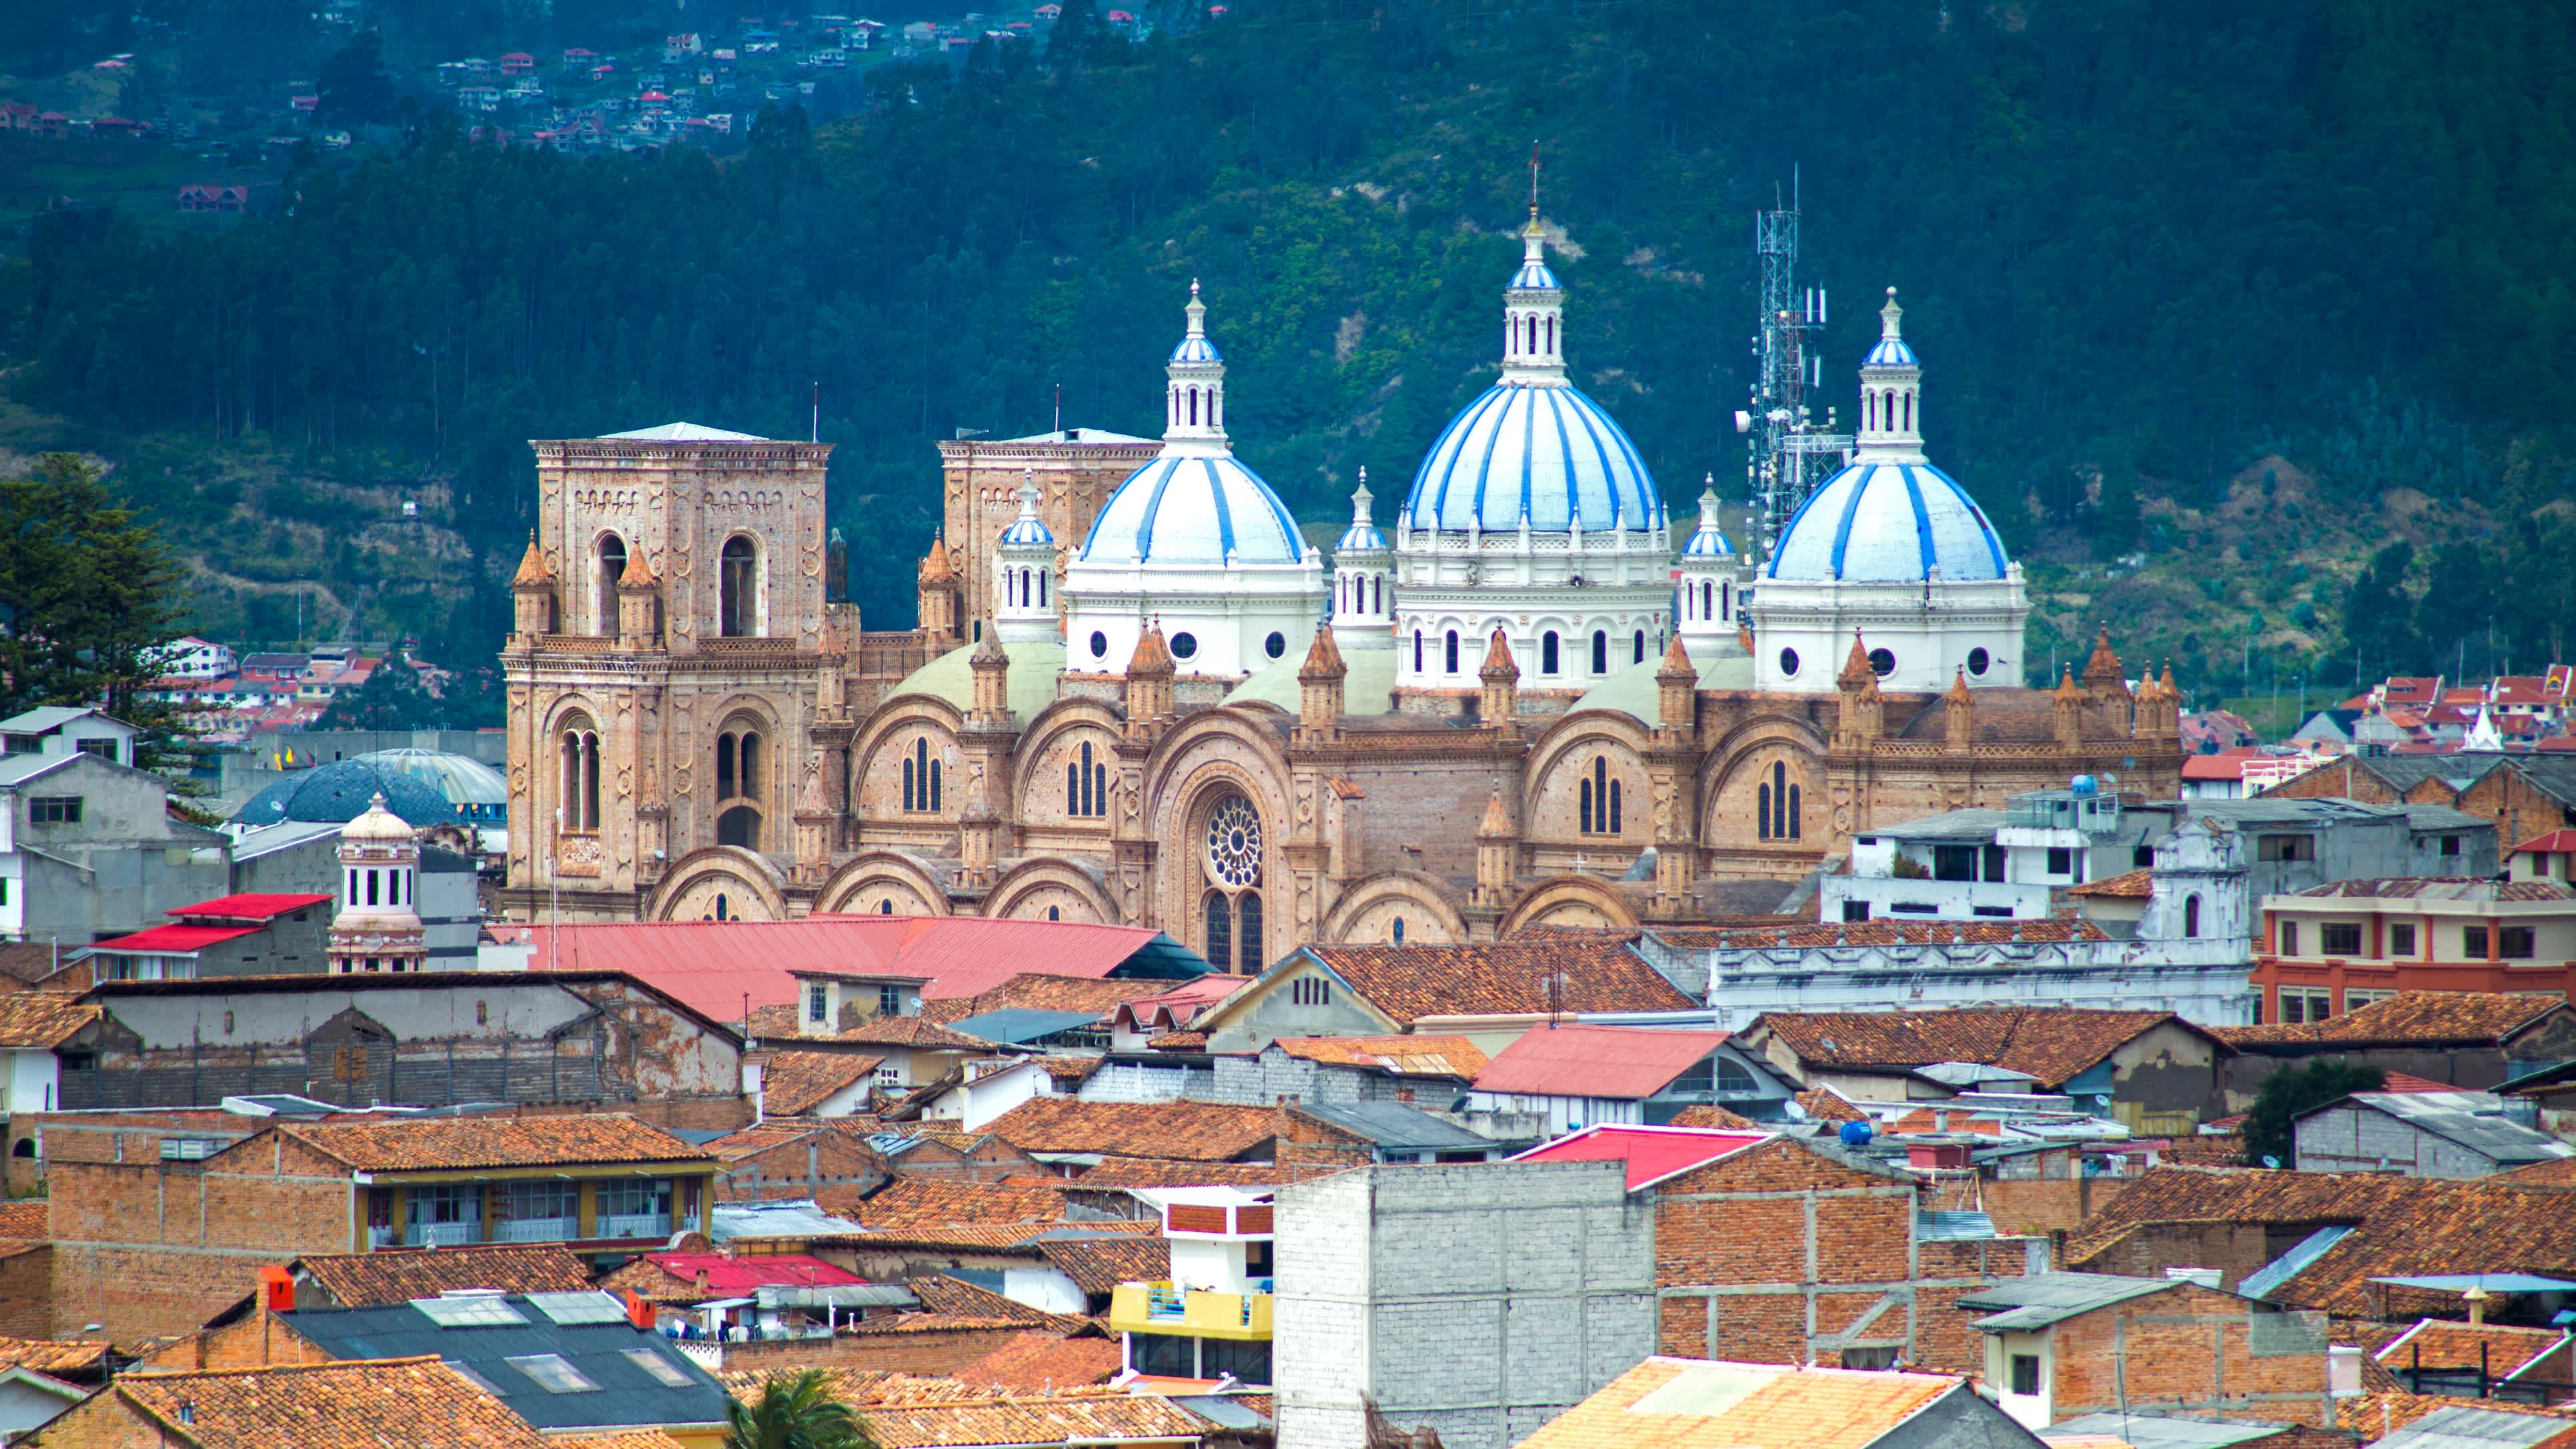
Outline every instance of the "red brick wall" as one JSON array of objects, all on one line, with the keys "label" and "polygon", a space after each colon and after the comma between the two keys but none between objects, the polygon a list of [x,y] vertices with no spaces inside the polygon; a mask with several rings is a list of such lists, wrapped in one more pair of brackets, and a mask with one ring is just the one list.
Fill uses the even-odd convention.
[{"label": "red brick wall", "polygon": [[256,1287],[258,1267],[306,1254],[347,1252],[351,1249],[353,1198],[346,1171],[273,1134],[203,1162],[56,1163],[51,1166],[52,1289],[54,1334],[67,1336],[97,1322],[114,1341],[188,1332]]},{"label": "red brick wall", "polygon": [[1978,1360],[1948,1328],[1931,1334],[1915,1302],[1943,1294],[1953,1298],[1998,1276],[2019,1276],[2027,1260],[2028,1243],[1915,1244],[1916,1185],[1842,1162],[1784,1138],[1756,1147],[1661,1184],[1657,1204],[1657,1283],[1661,1292],[1659,1352],[1771,1363],[1839,1362],[1843,1335],[1859,1346],[1893,1346],[1904,1361],[1947,1367],[1973,1367]]},{"label": "red brick wall", "polygon": [[2316,1353],[2257,1356],[2250,1351],[2249,1303],[2230,1295],[2187,1286],[2090,1312],[2058,1324],[2052,1332],[2052,1413],[2060,1419],[2102,1411],[2161,1412],[2325,1426],[2333,1424],[2321,1319]]},{"label": "red brick wall", "polygon": [[53,1254],[50,1245],[37,1245],[0,1258],[0,1337],[41,1338],[53,1335],[50,1299]]},{"label": "red brick wall", "polygon": [[759,1201],[806,1197],[826,1189],[846,1189],[863,1194],[874,1191],[890,1179],[879,1156],[843,1132],[833,1131],[789,1142],[732,1161],[718,1181],[716,1195],[718,1201]]},{"label": "red brick wall", "polygon": [[2157,1223],[2138,1226],[2084,1261],[2061,1264],[2068,1269],[2123,1276],[2162,1277],[2170,1267],[2208,1267],[2222,1270],[2221,1286],[2233,1289],[2246,1275],[2260,1269],[2313,1229],[2306,1224],[2277,1229],[2258,1223]]}]

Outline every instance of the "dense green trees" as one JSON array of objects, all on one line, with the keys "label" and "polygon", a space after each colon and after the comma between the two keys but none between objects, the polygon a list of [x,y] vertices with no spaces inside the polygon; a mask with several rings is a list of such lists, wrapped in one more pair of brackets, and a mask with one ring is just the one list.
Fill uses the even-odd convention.
[{"label": "dense green trees", "polygon": [[[1930,442],[2019,546],[2050,539],[2111,556],[2154,541],[2141,504],[2160,495],[2205,507],[2251,457],[2288,451],[2345,505],[2397,488],[2531,511],[2565,492],[2560,421],[2575,414],[2576,136],[2576,9],[2530,0],[2465,9],[2424,0],[2111,0],[1988,8],[1900,0],[1598,7],[1468,0],[1242,0],[1221,21],[1172,3],[1154,40],[1131,47],[1077,5],[1039,57],[1005,49],[869,71],[870,113],[809,130],[789,108],[756,121],[748,155],[571,159],[426,135],[411,151],[311,162],[292,179],[292,213],[219,234],[155,234],[77,213],[39,218],[13,384],[105,446],[135,430],[393,461],[446,475],[484,587],[468,609],[411,624],[446,661],[497,641],[534,490],[524,440],[692,419],[794,437],[816,379],[835,456],[835,521],[876,566],[852,581],[875,626],[910,620],[909,565],[935,524],[935,437],[1042,430],[1060,383],[1069,422],[1150,433],[1181,292],[1200,277],[1231,366],[1237,444],[1306,518],[1332,518],[1362,463],[1393,493],[1449,414],[1492,376],[1495,292],[1510,266],[1531,137],[1542,140],[1579,378],[1619,415],[1676,501],[1706,472],[1735,487],[1752,278],[1747,215],[1801,169],[1810,275],[1835,289],[1824,396],[1845,401],[1879,287],[1899,284],[1927,370]],[[2435,556],[2392,587],[2459,626]],[[2498,605],[2514,658],[2537,658],[2541,615]],[[2523,566],[2518,523],[2478,547],[2485,574]],[[2566,545],[2554,514],[2535,523],[2534,560]]]},{"label": "dense green trees", "polygon": [[2357,1092],[2379,1091],[2386,1081],[2383,1070],[2373,1065],[2338,1060],[2321,1060],[2280,1069],[2264,1079],[2242,1129],[2246,1165],[2288,1168],[2295,1165],[2294,1123],[2299,1115]]}]

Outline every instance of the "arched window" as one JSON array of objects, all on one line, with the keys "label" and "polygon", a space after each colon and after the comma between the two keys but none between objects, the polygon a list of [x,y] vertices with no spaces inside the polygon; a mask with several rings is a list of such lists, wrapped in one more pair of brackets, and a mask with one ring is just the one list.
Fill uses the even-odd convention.
[{"label": "arched window", "polygon": [[622,539],[613,533],[604,536],[599,540],[595,592],[596,622],[595,633],[604,637],[616,637],[619,632],[618,584],[627,564],[627,549]]},{"label": "arched window", "polygon": [[1372,575],[1371,580],[1372,603],[1369,611],[1374,613],[1383,611],[1383,576]]},{"label": "arched window", "polygon": [[1541,637],[1541,673],[1545,675],[1556,675],[1560,668],[1560,637],[1556,631],[1546,631]]},{"label": "arched window", "polygon": [[759,777],[761,764],[760,738],[756,733],[744,732],[738,737],[739,761],[738,765],[739,794],[757,799],[761,792]]},{"label": "arched window", "polygon": [[1555,318],[1551,317],[1546,320],[1546,338],[1545,351],[1552,353],[1554,348],[1554,342]]},{"label": "arched window", "polygon": [[1422,631],[1418,629],[1413,633],[1413,670],[1418,674],[1424,670],[1423,656],[1424,639]]},{"label": "arched window", "polygon": [[365,882],[366,888],[366,905],[373,906],[379,904],[379,884],[380,872],[372,869],[366,872]]},{"label": "arched window", "polygon": [[1205,943],[1207,959],[1221,971],[1231,970],[1233,957],[1233,924],[1231,903],[1223,893],[1210,891],[1205,898]]},{"label": "arched window", "polygon": [[1454,675],[1459,672],[1459,636],[1456,630],[1449,630],[1445,637],[1444,660],[1446,673]]},{"label": "arched window", "polygon": [[1595,799],[1594,784],[1589,775],[1580,779],[1579,790],[1578,832],[1584,834],[1594,834]]},{"label": "arched window", "polygon": [[749,538],[737,535],[723,543],[720,559],[720,591],[719,632],[723,637],[748,637],[757,633],[758,569],[755,546]]},{"label": "arched window", "polygon": [[1398,916],[1392,920],[1392,943],[1399,946],[1404,943],[1406,927],[1405,918]]},{"label": "arched window", "polygon": [[1910,391],[1904,395],[1903,418],[1903,431],[1911,431],[1913,427],[1914,395]]},{"label": "arched window", "polygon": [[1757,840],[1766,841],[1772,839],[1772,820],[1773,816],[1772,787],[1767,781],[1757,788]]},{"label": "arched window", "polygon": [[1037,589],[1037,603],[1040,608],[1049,606],[1048,590],[1049,572],[1045,567],[1036,571]]},{"label": "arched window", "polygon": [[1607,631],[1596,630],[1592,636],[1591,657],[1591,672],[1596,675],[1607,673]]},{"label": "arched window", "polygon": [[917,789],[916,767],[913,759],[907,755],[901,762],[901,808],[908,812],[916,809]]},{"label": "arched window", "polygon": [[737,768],[736,737],[732,732],[719,734],[716,745],[716,799],[721,800],[732,798],[739,793]]},{"label": "arched window", "polygon": [[717,843],[757,850],[761,848],[761,821],[759,812],[749,805],[737,805],[722,812],[717,818]]},{"label": "arched window", "polygon": [[2184,904],[2183,935],[2187,938],[2197,938],[2200,934],[2201,899],[2196,893],[2187,897]]},{"label": "arched window", "polygon": [[1188,390],[1188,422],[1192,425],[1196,425],[1199,420],[1199,393],[1195,387]]},{"label": "arched window", "polygon": [[1641,628],[1635,632],[1633,642],[1633,654],[1632,663],[1644,663],[1646,656],[1646,637]]},{"label": "arched window", "polygon": [[1047,912],[1047,919],[1051,921],[1057,921],[1061,919],[1059,906],[1049,905]]},{"label": "arched window", "polygon": [[599,757],[597,732],[586,717],[575,716],[565,724],[558,743],[561,763],[559,809],[560,829],[574,833],[591,833],[599,829]]},{"label": "arched window", "polygon": [[715,899],[714,912],[714,920],[723,921],[729,918],[729,904],[727,896],[723,893],[718,893]]},{"label": "arched window", "polygon": [[1094,746],[1087,741],[1079,746],[1079,758],[1067,764],[1068,814],[1075,817],[1097,817],[1107,815],[1106,766],[1094,762]]},{"label": "arched window", "polygon": [[1596,756],[1589,772],[1581,781],[1579,788],[1578,829],[1583,834],[1618,834],[1622,828],[1622,784],[1610,776],[1605,756]]},{"label": "arched window", "polygon": [[1731,617],[1731,583],[1721,582],[1720,587],[1720,616],[1722,620]]},{"label": "arched window", "polygon": [[889,898],[881,900],[879,911],[880,915],[892,915],[892,902]]}]

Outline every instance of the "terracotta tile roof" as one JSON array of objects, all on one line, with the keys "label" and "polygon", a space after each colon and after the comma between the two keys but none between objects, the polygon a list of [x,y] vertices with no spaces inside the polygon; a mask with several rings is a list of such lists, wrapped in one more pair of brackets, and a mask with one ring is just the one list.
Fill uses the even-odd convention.
[{"label": "terracotta tile roof", "polygon": [[2518,1033],[2553,1012],[2570,1009],[2564,1000],[2495,993],[2414,991],[2398,993],[2318,1023],[2211,1028],[2211,1033],[2234,1047],[2273,1045],[2365,1046],[2372,1045],[2492,1045]]},{"label": "terracotta tile roof", "polygon": [[153,1423],[167,1441],[204,1449],[431,1449],[546,1449],[548,1441],[494,1396],[430,1357],[121,1377],[109,1391]]},{"label": "terracotta tile roof", "polygon": [[913,1278],[908,1285],[926,1312],[956,1317],[1011,1322],[1064,1335],[1088,1327],[1089,1321],[1080,1317],[1049,1313],[961,1279],[939,1274]]},{"label": "terracotta tile roof", "polygon": [[[591,1435],[554,1436],[546,1440],[551,1449],[683,1449],[680,1441],[658,1429],[634,1429]],[[640,561],[643,554],[639,551],[634,557]]]},{"label": "terracotta tile roof", "polygon": [[1095,979],[1023,972],[976,994],[924,1001],[922,1017],[942,1025],[1000,1009],[1017,1008],[1055,1012],[1097,1011],[1105,1018],[1121,1004],[1161,995],[1175,984],[1165,980]]},{"label": "terracotta tile roof", "polygon": [[2484,877],[2393,877],[2336,881],[2294,893],[2299,899],[2442,899],[2481,902],[2552,902],[2576,899],[2576,892],[2559,882],[2543,880],[2518,880],[2499,883]]},{"label": "terracotta tile roof", "polygon": [[2041,1087],[2054,1088],[2103,1060],[2122,1045],[2159,1026],[2182,1023],[2172,1012],[2042,1008],[2006,1008],[1907,1012],[1764,1013],[1754,1024],[1791,1049],[1809,1069],[1906,1068],[1956,1061],[1995,1066],[2032,1075]]},{"label": "terracotta tile roof", "polygon": [[1681,1109],[1672,1118],[1670,1124],[1676,1126],[1739,1131],[1756,1131],[1765,1130],[1756,1122],[1720,1105],[1708,1104],[1695,1104]]},{"label": "terracotta tile roof", "polygon": [[2414,1368],[2485,1368],[2494,1377],[2508,1377],[2570,1342],[2565,1330],[2425,1319],[2387,1342],[2374,1355],[2384,1366]]},{"label": "terracotta tile roof", "polygon": [[923,1016],[881,1016],[842,1030],[824,1039],[845,1043],[981,1052],[998,1050],[995,1043],[951,1030]]},{"label": "terracotta tile roof", "polygon": [[1061,1394],[943,1404],[869,1406],[865,1415],[871,1438],[884,1449],[944,1449],[949,1446],[1042,1446],[1166,1439],[1199,1440],[1206,1432],[1204,1424],[1166,1399],[1153,1395],[1111,1394]]},{"label": "terracotta tile roof", "polygon": [[2360,1224],[2393,1202],[2455,1190],[2450,1182],[2385,1174],[2335,1174],[2242,1168],[2157,1167],[2148,1171],[2105,1203],[2067,1236],[2064,1266],[2075,1270],[2140,1225],[2162,1223],[2227,1223],[2317,1227]]},{"label": "terracotta tile roof", "polygon": [[1104,1383],[1123,1369],[1121,1344],[1113,1338],[1065,1338],[1030,1332],[1018,1336],[979,1359],[951,1370],[948,1377],[972,1388],[991,1388],[1026,1394],[1051,1395],[1058,1390]]},{"label": "terracotta tile roof", "polygon": [[49,1200],[42,1198],[0,1202],[0,1240],[42,1241],[50,1238],[49,1213]]},{"label": "terracotta tile roof", "polygon": [[2384,1207],[2269,1295],[2286,1306],[2318,1308],[2343,1317],[2415,1316],[2455,1309],[2457,1294],[2373,1284],[2373,1278],[2483,1272],[2523,1272],[2561,1278],[2576,1277],[2576,1216],[2557,1210],[2558,1199],[2527,1189],[2473,1181],[2447,1184],[2449,1191],[2408,1195]]},{"label": "terracotta tile roof", "polygon": [[854,1114],[822,1120],[774,1120],[746,1127],[704,1144],[704,1151],[722,1161],[732,1162],[819,1134],[861,1138],[879,1129],[877,1118]]},{"label": "terracotta tile roof", "polygon": [[0,997],[0,1048],[52,1049],[100,1018],[105,1008],[81,1002],[77,997],[50,991],[16,991]]},{"label": "terracotta tile roof", "polygon": [[1096,1054],[1049,1054],[1038,1059],[1040,1069],[1059,1087],[1077,1086],[1089,1079],[1105,1060],[1105,1056]]},{"label": "terracotta tile roof", "polygon": [[1166,1052],[1202,1052],[1207,1046],[1207,1034],[1198,1031],[1182,1030],[1162,1033],[1150,1038],[1147,1044],[1150,1050]]},{"label": "terracotta tile roof", "polygon": [[[2383,1391],[2337,1400],[2336,1415],[2338,1426],[2367,1440],[2381,1439],[2439,1410],[2462,1406],[2558,1419],[2576,1418],[2576,1405],[2546,1408],[2494,1399],[2477,1399]],[[2542,1449],[2541,1445],[2529,1445],[2526,1449]]]},{"label": "terracotta tile roof", "polygon": [[518,1293],[582,1291],[596,1286],[582,1258],[556,1243],[383,1250],[365,1253],[305,1256],[294,1264],[342,1307],[385,1306],[462,1289],[483,1288]]},{"label": "terracotta tile roof", "polygon": [[[1648,1358],[1522,1441],[1522,1449],[1862,1449],[1947,1394],[1968,1392],[1962,1379],[1947,1375],[1730,1364],[1654,1356]],[[1720,1405],[1714,1412],[1698,1409],[1692,1400],[1703,1397]],[[1692,1394],[1692,1381],[1706,1380],[1714,1393]],[[1736,1394],[1747,1377],[1759,1379],[1747,1393]],[[1675,1391],[1640,1408],[1668,1386]]]},{"label": "terracotta tile roof", "polygon": [[1236,1163],[1171,1161],[1166,1159],[1107,1156],[1072,1180],[1074,1186],[1086,1188],[1153,1188],[1226,1185],[1260,1187],[1310,1180],[1348,1169],[1348,1164],[1304,1163]]},{"label": "terracotta tile roof", "polygon": [[0,1338],[0,1368],[22,1367],[50,1374],[104,1372],[107,1342],[76,1342],[59,1340]]},{"label": "terracotta tile roof", "polygon": [[2109,940],[2099,927],[2088,921],[2054,918],[2016,921],[1948,921],[1928,923],[1887,921],[1748,927],[1656,928],[1657,937],[1676,947],[1693,950],[1811,949],[1841,945],[1886,946],[1905,944],[1950,944],[1995,945]]},{"label": "terracotta tile roof", "polygon": [[2488,1180],[2503,1185],[2537,1188],[2576,1187],[2576,1157],[2544,1160],[2498,1174]]},{"label": "terracotta tile roof", "polygon": [[1402,1035],[1357,1037],[1292,1037],[1276,1039],[1275,1045],[1292,1058],[1339,1065],[1376,1067],[1395,1075],[1434,1075],[1471,1079],[1488,1064],[1489,1058],[1469,1037],[1449,1035]]},{"label": "terracotta tile roof", "polygon": [[2141,868],[2109,877],[2066,888],[2064,894],[2077,897],[2124,898],[2144,899],[2150,897],[2153,871],[2149,868]]},{"label": "terracotta tile roof", "polygon": [[1482,944],[1391,946],[1319,946],[1307,948],[1371,1004],[1403,1026],[1425,1016],[1692,1009],[1700,1004],[1659,974],[1622,941],[1594,937],[1545,936]]},{"label": "terracotta tile roof", "polygon": [[408,1171],[606,1163],[710,1163],[704,1151],[658,1128],[619,1113],[556,1116],[423,1118],[367,1123],[285,1126],[274,1130],[358,1171]]},{"label": "terracotta tile roof", "polygon": [[1831,1122],[1866,1121],[1868,1117],[1866,1113],[1836,1093],[1824,1088],[1812,1088],[1795,1094],[1792,1099],[1812,1120]]},{"label": "terracotta tile roof", "polygon": [[1148,1103],[1094,1102],[1062,1097],[1041,1097],[1028,1100],[986,1125],[990,1132],[1025,1152],[1115,1155],[1218,1162],[1267,1152],[1278,1126],[1274,1109],[1180,1101]]},{"label": "terracotta tile roof", "polygon": [[969,1183],[916,1175],[898,1179],[863,1202],[860,1221],[868,1228],[975,1223],[1059,1222],[1065,1215],[1066,1201],[1060,1189]]},{"label": "terracotta tile roof", "polygon": [[1041,1256],[1068,1276],[1087,1293],[1106,1294],[1120,1282],[1155,1281],[1170,1278],[1169,1241],[1158,1235],[1133,1235],[1122,1237],[1047,1240],[1038,1245]]},{"label": "terracotta tile roof", "polygon": [[842,1333],[858,1335],[900,1335],[942,1333],[982,1333],[1005,1330],[1021,1330],[1029,1327],[1025,1320],[1017,1317],[970,1317],[938,1312],[917,1311],[892,1314],[872,1314],[864,1322],[842,1326]]},{"label": "terracotta tile roof", "polygon": [[765,1112],[797,1117],[818,1108],[829,1098],[872,1077],[882,1062],[882,1057],[841,1051],[798,1050],[782,1046],[763,1051],[764,1064],[761,1082]]}]

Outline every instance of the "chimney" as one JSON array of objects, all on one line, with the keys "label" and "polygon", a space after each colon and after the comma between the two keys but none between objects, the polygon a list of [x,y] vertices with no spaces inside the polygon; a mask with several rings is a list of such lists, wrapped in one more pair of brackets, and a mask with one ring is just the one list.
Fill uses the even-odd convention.
[{"label": "chimney", "polygon": [[296,1310],[296,1296],[294,1279],[288,1268],[278,1265],[267,1265],[258,1270],[262,1289],[262,1303],[267,1311],[273,1313],[290,1313]]}]

